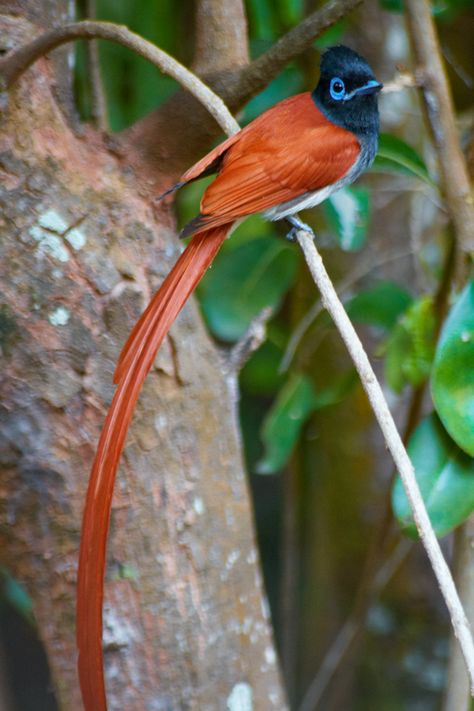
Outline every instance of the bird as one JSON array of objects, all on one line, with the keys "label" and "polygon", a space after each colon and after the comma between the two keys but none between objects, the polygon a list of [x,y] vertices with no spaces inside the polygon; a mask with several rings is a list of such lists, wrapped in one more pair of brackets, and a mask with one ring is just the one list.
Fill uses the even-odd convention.
[{"label": "bird", "polygon": [[119,358],[114,376],[117,387],[102,429],[90,476],[83,517],[78,570],[76,620],[79,680],[86,711],[105,711],[107,707],[103,674],[102,641],[102,606],[106,548],[115,475],[139,392],[160,346],[181,309],[207,270],[224,241],[238,224],[248,216],[257,213],[272,221],[285,219],[290,225],[289,237],[294,238],[296,230],[312,231],[298,216],[298,211],[316,206],[342,187],[351,183],[372,164],[377,151],[379,131],[378,95],[383,86],[376,78],[368,62],[351,48],[340,45],[327,49],[321,57],[319,81],[314,91],[299,94],[279,102],[215,148],[185,172],[161,198],[198,179],[217,174],[203,194],[199,214],[184,227],[180,236],[192,238],[131,332]]}]

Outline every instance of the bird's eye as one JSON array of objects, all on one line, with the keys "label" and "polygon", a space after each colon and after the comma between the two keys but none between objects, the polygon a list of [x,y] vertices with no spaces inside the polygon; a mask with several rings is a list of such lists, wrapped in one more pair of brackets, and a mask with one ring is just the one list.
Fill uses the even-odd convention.
[{"label": "bird's eye", "polygon": [[330,93],[331,97],[335,100],[342,100],[345,95],[345,86],[343,81],[338,77],[336,77],[331,80],[330,85]]}]

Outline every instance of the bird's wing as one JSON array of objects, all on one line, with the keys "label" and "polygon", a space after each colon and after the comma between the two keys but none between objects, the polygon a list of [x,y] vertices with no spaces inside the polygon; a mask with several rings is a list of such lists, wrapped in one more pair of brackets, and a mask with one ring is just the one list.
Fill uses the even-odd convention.
[{"label": "bird's wing", "polygon": [[254,213],[259,212],[335,183],[349,171],[359,156],[360,148],[358,140],[351,132],[330,123],[313,103],[309,94],[302,94],[278,105],[252,124],[252,130],[244,130],[225,153],[220,173],[206,191],[202,199],[199,229],[220,224]]},{"label": "bird's wing", "polygon": [[241,137],[242,130],[227,139],[221,143],[212,150],[186,171],[181,177],[178,185],[182,185],[200,178],[213,172],[217,172],[220,167],[222,158],[228,149]]}]

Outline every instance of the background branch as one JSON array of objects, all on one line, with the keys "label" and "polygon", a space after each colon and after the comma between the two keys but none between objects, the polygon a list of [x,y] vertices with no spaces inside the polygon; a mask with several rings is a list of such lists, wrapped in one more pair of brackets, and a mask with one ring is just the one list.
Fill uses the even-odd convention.
[{"label": "background branch", "polygon": [[459,143],[456,122],[452,100],[430,4],[427,0],[407,0],[405,6],[411,40],[417,64],[417,78],[421,82],[424,100],[438,156],[445,192],[447,207],[456,232],[456,237],[460,250],[474,256],[474,206],[467,168]]},{"label": "background branch", "polygon": [[[86,43],[86,58],[89,77],[91,101],[91,117],[94,124],[97,128],[104,131],[108,131],[107,105],[105,93],[102,79],[99,54],[97,41],[93,40]],[[96,19],[96,5],[95,0],[85,0],[85,17]]]},{"label": "background branch", "polygon": [[248,32],[246,15],[242,0],[199,0],[196,9],[195,49],[192,69],[199,75],[204,76],[215,72],[217,66],[221,72],[249,64]]},{"label": "background branch", "polygon": [[[421,81],[425,108],[436,148],[443,181],[446,204],[452,222],[454,245],[459,256],[468,254],[471,259],[474,255],[474,206],[469,177],[469,169],[460,147],[456,122],[450,90],[446,75],[440,46],[430,4],[427,0],[407,0],[405,6],[411,40],[417,64],[417,75]],[[474,586],[472,546],[474,523],[472,517],[455,533],[454,558],[454,574],[463,603],[470,621],[474,620]],[[450,644],[450,653],[444,711],[469,709],[469,679],[463,666],[456,639],[452,636]],[[465,275],[465,261],[460,261],[458,256],[456,267],[457,279],[460,283]]]}]

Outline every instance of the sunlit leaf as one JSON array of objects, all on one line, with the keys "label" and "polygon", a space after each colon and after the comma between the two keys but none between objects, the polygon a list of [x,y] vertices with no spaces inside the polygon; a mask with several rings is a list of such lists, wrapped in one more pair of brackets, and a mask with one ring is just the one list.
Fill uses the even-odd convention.
[{"label": "sunlit leaf", "polygon": [[430,178],[428,171],[424,162],[415,149],[402,140],[390,134],[381,133],[379,141],[379,147],[377,155],[371,170],[379,172],[399,172],[418,177],[418,178],[431,185],[433,184]]},{"label": "sunlit leaf", "polygon": [[432,394],[435,407],[448,432],[461,448],[474,457],[474,281],[471,281],[465,288],[454,305],[445,323],[436,349],[432,379]]},{"label": "sunlit leaf", "polygon": [[295,275],[298,258],[298,252],[294,247],[274,237],[265,237],[246,242],[223,252],[206,275],[199,290],[200,299],[206,319],[213,333],[219,338],[226,341],[237,340],[243,335],[253,319],[266,307],[276,307],[291,284]]},{"label": "sunlit leaf", "polygon": [[[474,509],[474,460],[459,449],[447,433],[436,415],[431,415],[422,421],[412,436],[408,446],[408,452],[415,469],[416,476],[433,528],[438,536],[443,536],[464,521]],[[392,493],[392,500],[394,512],[403,531],[409,535],[417,535],[409,504],[399,477],[396,478]]]},{"label": "sunlit leaf", "polygon": [[434,353],[434,343],[435,321],[431,297],[424,297],[411,303],[405,312],[399,319],[392,331],[384,347],[385,355],[385,376],[388,383],[395,392],[400,392],[407,383],[416,386],[422,383],[429,375]]},{"label": "sunlit leaf", "polygon": [[394,326],[398,318],[407,308],[412,301],[411,295],[403,288],[394,282],[381,280],[372,286],[359,292],[344,304],[350,317],[357,322],[377,326],[384,329],[389,330]]},{"label": "sunlit leaf", "polygon": [[297,441],[302,427],[312,412],[336,403],[344,399],[358,381],[356,370],[352,369],[336,378],[325,388],[316,390],[309,379],[303,374],[293,374],[281,390],[274,404],[264,421],[262,432],[262,437],[265,447],[265,453],[258,465],[258,473],[264,474],[273,473],[279,470],[286,464]]},{"label": "sunlit leaf", "polygon": [[326,215],[341,248],[346,251],[354,251],[362,247],[366,239],[369,216],[369,194],[367,190],[362,188],[345,187],[333,194],[324,204]]}]

